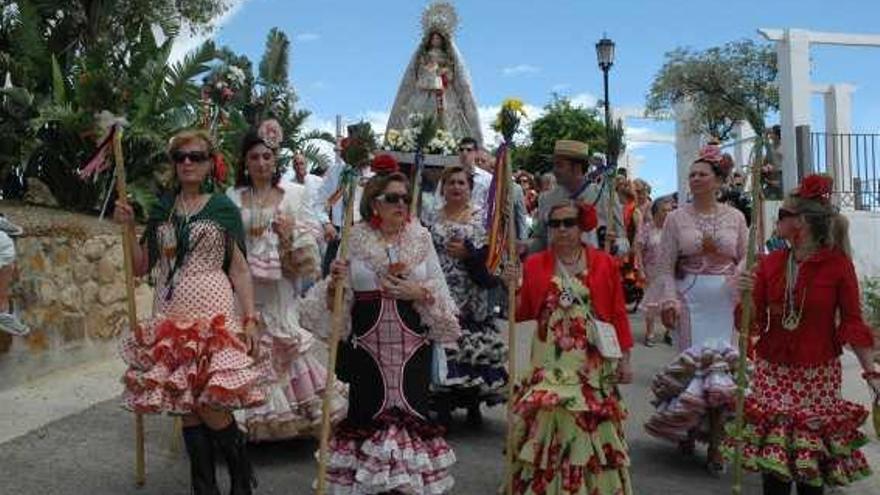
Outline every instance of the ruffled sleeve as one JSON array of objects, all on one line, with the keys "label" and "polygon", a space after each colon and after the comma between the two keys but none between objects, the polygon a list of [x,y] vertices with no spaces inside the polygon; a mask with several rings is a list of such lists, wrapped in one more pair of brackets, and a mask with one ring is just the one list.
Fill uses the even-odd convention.
[{"label": "ruffled sleeve", "polygon": [[292,245],[295,260],[294,271],[296,278],[302,281],[316,280],[320,275],[320,252],[315,234],[317,227],[313,219],[303,213],[308,211],[308,195],[303,187],[301,192],[286,189],[284,199],[280,206],[281,212],[294,220],[293,241]]},{"label": "ruffled sleeve", "polygon": [[839,324],[837,331],[837,340],[840,345],[848,344],[855,348],[868,348],[873,346],[873,336],[871,330],[864,322],[861,309],[859,285],[853,264],[850,259],[846,258],[841,264],[842,278],[840,283]]},{"label": "ruffled sleeve", "polygon": [[[309,289],[305,296],[299,300],[298,307],[300,325],[324,341],[328,340],[332,329],[332,294],[328,294],[329,276]],[[353,294],[350,285],[344,289],[343,302],[341,312],[343,325],[339,336],[340,341],[346,340],[351,332],[351,315],[353,303]]]},{"label": "ruffled sleeve", "polygon": [[428,230],[423,230],[418,241],[427,243],[427,254],[425,260],[425,279],[419,282],[431,295],[430,300],[415,302],[414,307],[419,314],[423,323],[429,328],[428,335],[430,339],[445,345],[454,345],[462,334],[458,319],[458,309],[449,291],[445,277]]}]

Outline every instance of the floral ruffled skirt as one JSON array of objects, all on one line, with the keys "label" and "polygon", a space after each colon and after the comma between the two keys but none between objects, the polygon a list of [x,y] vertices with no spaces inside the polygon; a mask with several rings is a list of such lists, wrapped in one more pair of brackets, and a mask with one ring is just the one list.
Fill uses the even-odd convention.
[{"label": "floral ruffled skirt", "polygon": [[[841,396],[842,370],[838,359],[823,364],[811,366],[781,365],[757,359],[754,380],[745,404],[744,455],[744,468],[771,474],[780,478],[814,486],[829,485],[845,485],[870,475],[871,471],[863,453],[858,449],[869,441],[859,429],[868,416],[867,408],[845,400]],[[735,445],[730,435],[723,448],[726,457],[732,458]],[[734,434],[733,423],[728,423],[728,435]]]},{"label": "floral ruffled skirt", "polygon": [[514,433],[516,449],[514,472],[514,493],[533,495],[549,493],[564,495],[632,495],[632,487],[629,476],[629,459],[622,424],[626,411],[614,387],[603,387],[596,382],[597,377],[559,380],[551,372],[538,368],[521,386],[514,405],[514,412],[517,416]]},{"label": "floral ruffled skirt", "polygon": [[437,495],[449,492],[455,482],[448,470],[456,461],[454,453],[443,437],[444,429],[396,409],[392,409],[381,414],[369,425],[357,425],[344,420],[334,431],[330,441],[327,474],[329,495],[354,495],[392,492],[404,494]]},{"label": "floral ruffled skirt", "polygon": [[243,344],[229,329],[224,315],[220,314],[212,318],[181,322],[162,318],[150,320],[140,325],[134,333],[125,337],[120,344],[121,355],[129,367],[123,377],[125,388],[123,395],[123,406],[138,413],[190,414],[200,407],[229,410],[253,407],[263,403],[264,397],[257,386],[258,374]]},{"label": "floral ruffled skirt", "polygon": [[507,353],[507,344],[496,326],[490,321],[482,322],[462,321],[462,335],[458,342],[458,350],[445,350],[445,376],[433,388],[434,396],[432,400],[436,402],[442,402],[451,408],[464,407],[483,402],[492,405],[504,402],[508,374],[506,369]]}]

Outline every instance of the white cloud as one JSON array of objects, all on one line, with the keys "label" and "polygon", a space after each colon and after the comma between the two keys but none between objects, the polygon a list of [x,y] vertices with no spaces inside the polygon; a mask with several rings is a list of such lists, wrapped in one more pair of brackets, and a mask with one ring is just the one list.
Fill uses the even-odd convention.
[{"label": "white cloud", "polygon": [[503,68],[502,71],[503,75],[508,76],[514,76],[537,73],[541,71],[539,67],[527,64],[521,64],[517,65]]},{"label": "white cloud", "polygon": [[301,33],[296,35],[294,39],[299,42],[306,43],[316,41],[320,39],[321,37],[319,34],[311,32]]},{"label": "white cloud", "polygon": [[[236,15],[239,13],[244,5],[249,0],[231,0],[229,7],[225,12],[211,23],[213,30],[208,34],[193,35],[185,25],[181,30],[181,35],[174,41],[169,59],[172,63],[180,60],[190,51],[198,47],[207,40],[212,38],[218,31]],[[157,42],[161,43],[165,36],[157,36]],[[155,35],[156,29],[153,30]]]},{"label": "white cloud", "polygon": [[675,136],[672,134],[660,132],[650,128],[644,127],[627,127],[626,132],[627,142],[632,143],[643,143],[644,145],[655,144],[675,144]]}]

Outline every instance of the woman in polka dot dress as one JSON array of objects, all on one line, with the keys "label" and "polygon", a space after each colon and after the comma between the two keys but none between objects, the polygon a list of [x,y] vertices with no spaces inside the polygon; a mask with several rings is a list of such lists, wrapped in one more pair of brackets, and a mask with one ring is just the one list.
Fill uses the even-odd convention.
[{"label": "woman in polka dot dress", "polygon": [[[858,283],[850,255],[846,220],[830,206],[831,178],[810,175],[779,209],[777,232],[793,247],[772,252],[760,261],[755,274],[740,276],[740,288],[752,288],[756,319],[750,330],[758,336],[754,376],[745,408],[744,467],[763,473],[764,495],[789,494],[793,482],[799,495],[823,494],[824,486],[844,485],[871,474],[864,456],[858,449],[868,441],[859,429],[869,413],[864,406],[842,399],[840,352],[843,345],[850,345],[861,363],[867,383],[876,393],[880,378],[871,360],[872,334],[862,319]],[[734,442],[729,437],[724,453],[732,458]]]},{"label": "woman in polka dot dress", "polygon": [[[259,405],[264,399],[255,384],[258,375],[248,354],[252,351],[256,326],[252,281],[245,255],[243,228],[238,208],[224,195],[202,192],[215,178],[222,179],[226,168],[216,154],[210,137],[202,131],[185,131],[170,139],[169,152],[179,187],[176,196],[162,199],[152,211],[141,245],[133,242],[135,274],[140,276],[150,272],[156,286],[153,317],[139,323],[138,328],[121,342],[121,353],[129,367],[124,376],[125,391],[123,397],[125,407],[139,413],[167,413],[183,416],[185,440],[191,463],[192,493],[215,495],[219,493],[215,477],[215,454],[224,457],[230,473],[232,495],[252,494],[253,473],[245,448],[245,440],[232,415],[232,410]],[[122,224],[134,222],[133,209],[123,199],[116,203],[114,219]],[[244,315],[235,310],[235,296]]]}]

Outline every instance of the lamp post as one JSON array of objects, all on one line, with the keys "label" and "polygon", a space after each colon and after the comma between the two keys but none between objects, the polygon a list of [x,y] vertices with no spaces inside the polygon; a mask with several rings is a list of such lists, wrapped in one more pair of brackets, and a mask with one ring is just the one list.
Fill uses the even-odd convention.
[{"label": "lamp post", "polygon": [[[614,42],[605,35],[595,45],[599,68],[603,71],[604,97],[604,107],[606,131],[606,142],[610,145],[611,135],[611,118],[609,98],[609,72],[614,62],[615,46]],[[609,152],[607,158],[609,165],[616,165],[616,157],[612,157]]]}]

